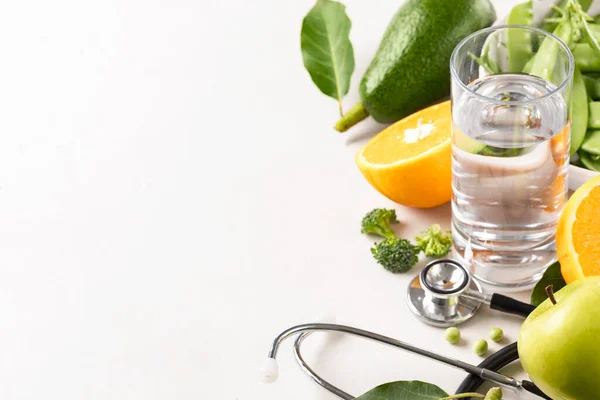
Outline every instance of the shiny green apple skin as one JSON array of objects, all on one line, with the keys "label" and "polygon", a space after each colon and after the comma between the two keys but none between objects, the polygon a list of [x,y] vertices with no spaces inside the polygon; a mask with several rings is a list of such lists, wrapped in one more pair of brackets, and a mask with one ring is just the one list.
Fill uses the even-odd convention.
[{"label": "shiny green apple skin", "polygon": [[600,277],[591,277],[571,283],[556,293],[556,306],[548,299],[535,309],[522,325],[518,340],[518,350],[521,363],[531,379],[542,391],[554,400],[585,400],[600,399]]}]

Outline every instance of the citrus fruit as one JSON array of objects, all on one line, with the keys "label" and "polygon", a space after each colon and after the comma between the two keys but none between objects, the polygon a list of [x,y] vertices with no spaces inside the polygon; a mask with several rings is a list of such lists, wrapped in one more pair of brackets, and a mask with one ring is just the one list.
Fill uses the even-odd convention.
[{"label": "citrus fruit", "polygon": [[402,205],[423,208],[434,207],[447,202],[451,199],[451,115],[450,100],[446,102],[426,108],[399,121],[384,130],[370,140],[356,155],[356,163],[363,174],[373,187],[390,199]]},{"label": "citrus fruit", "polygon": [[588,181],[575,192],[568,201],[562,213],[557,227],[556,242],[558,259],[561,265],[561,271],[564,278],[567,283],[589,276],[600,275],[600,226],[598,222],[600,218],[600,175]]}]

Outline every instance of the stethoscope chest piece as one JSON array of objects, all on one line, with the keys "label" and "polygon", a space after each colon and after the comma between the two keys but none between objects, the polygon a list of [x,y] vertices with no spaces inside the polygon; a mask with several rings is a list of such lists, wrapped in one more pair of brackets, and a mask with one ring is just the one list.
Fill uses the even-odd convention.
[{"label": "stethoscope chest piece", "polygon": [[428,324],[439,327],[447,327],[457,325],[471,318],[476,312],[482,303],[466,296],[461,296],[464,292],[472,295],[483,294],[482,288],[476,281],[471,279],[465,268],[455,260],[447,259],[440,259],[432,262],[425,267],[418,276],[411,281],[407,293],[407,303],[410,309],[419,319]]}]

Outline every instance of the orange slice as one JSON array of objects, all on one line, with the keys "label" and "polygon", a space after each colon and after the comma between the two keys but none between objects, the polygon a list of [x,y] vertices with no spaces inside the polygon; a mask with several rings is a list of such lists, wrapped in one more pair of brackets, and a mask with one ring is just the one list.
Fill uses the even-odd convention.
[{"label": "orange slice", "polygon": [[556,242],[558,259],[561,265],[561,271],[564,278],[567,283],[589,276],[600,275],[600,175],[588,181],[575,192],[568,201],[561,215],[557,228]]},{"label": "orange slice", "polygon": [[451,197],[451,141],[450,137],[451,117],[450,100],[446,102],[426,108],[399,121],[382,131],[368,142],[356,155],[356,163],[363,174],[373,187],[390,199],[402,205],[424,208],[434,207],[449,201]]}]

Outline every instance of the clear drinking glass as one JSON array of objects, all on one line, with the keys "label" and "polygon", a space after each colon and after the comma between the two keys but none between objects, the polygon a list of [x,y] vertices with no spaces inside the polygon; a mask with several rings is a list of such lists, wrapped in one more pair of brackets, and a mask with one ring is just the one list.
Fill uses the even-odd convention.
[{"label": "clear drinking glass", "polygon": [[515,25],[493,27],[479,31],[466,38],[456,47],[451,58],[453,123],[452,130],[452,227],[455,257],[469,265],[473,276],[481,282],[507,289],[517,289],[531,286],[540,279],[546,267],[556,260],[555,247],[555,232],[557,221],[566,199],[571,113],[569,101],[574,67],[573,57],[568,47],[555,36],[539,29]]}]

